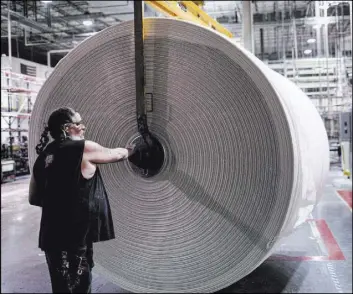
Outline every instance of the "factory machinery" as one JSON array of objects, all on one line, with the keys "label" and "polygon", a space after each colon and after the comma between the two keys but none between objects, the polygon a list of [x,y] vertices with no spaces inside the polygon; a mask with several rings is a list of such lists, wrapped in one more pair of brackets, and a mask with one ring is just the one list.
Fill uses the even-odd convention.
[{"label": "factory machinery", "polygon": [[1,131],[2,135],[1,156],[1,182],[8,180],[15,180],[17,175],[29,174],[28,153],[28,130],[31,111],[33,102],[39,89],[45,80],[28,75],[15,73],[11,72],[10,68],[3,68],[1,71],[2,90],[1,95]]},{"label": "factory machinery", "polygon": [[12,180],[16,180],[16,175],[20,175],[29,174],[28,153],[28,136],[22,136],[21,140],[14,144],[14,137],[9,137],[9,145],[5,144],[2,144],[1,149],[1,181],[8,180],[8,179]]}]

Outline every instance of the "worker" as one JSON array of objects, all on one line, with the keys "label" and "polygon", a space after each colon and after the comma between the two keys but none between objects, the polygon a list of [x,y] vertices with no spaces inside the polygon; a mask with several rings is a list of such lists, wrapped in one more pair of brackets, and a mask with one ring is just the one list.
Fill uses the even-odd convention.
[{"label": "worker", "polygon": [[[53,293],[90,293],[92,276],[91,271],[94,265],[92,243],[114,239],[115,235],[110,207],[105,187],[97,164],[113,163],[124,160],[135,153],[136,146],[111,149],[103,147],[97,143],[84,139],[85,127],[82,122],[80,114],[70,108],[60,108],[52,113],[42,134],[40,142],[36,147],[38,156],[33,168],[29,191],[29,204],[42,207],[42,213],[39,236],[39,247],[45,254],[50,274]],[[49,133],[53,140],[49,144]]]}]

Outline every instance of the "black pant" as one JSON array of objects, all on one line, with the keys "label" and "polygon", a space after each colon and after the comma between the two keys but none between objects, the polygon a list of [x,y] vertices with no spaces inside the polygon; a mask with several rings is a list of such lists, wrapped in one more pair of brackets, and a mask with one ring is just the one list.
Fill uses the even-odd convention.
[{"label": "black pant", "polygon": [[91,289],[92,275],[91,271],[94,265],[93,258],[93,251],[92,242],[87,246],[73,250],[63,251],[57,250],[45,251],[46,258],[50,274],[53,293],[91,293]]}]

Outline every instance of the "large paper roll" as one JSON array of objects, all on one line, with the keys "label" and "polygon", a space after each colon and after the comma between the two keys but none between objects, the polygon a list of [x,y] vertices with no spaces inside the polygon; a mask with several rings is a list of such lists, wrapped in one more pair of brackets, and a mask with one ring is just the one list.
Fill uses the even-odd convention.
[{"label": "large paper roll", "polygon": [[[162,144],[165,152],[165,162],[160,172],[155,177],[143,178],[134,171],[128,161],[105,165],[101,168],[112,208],[116,240],[95,244],[95,261],[102,274],[125,289],[136,292],[213,292],[234,283],[258,267],[271,253],[279,238],[289,233],[304,221],[318,200],[329,166],[329,152],[327,136],[319,115],[310,100],[293,83],[270,69],[253,55],[216,32],[188,22],[161,18],[145,20],[145,48],[146,92],[153,94],[153,111],[148,114],[150,129]],[[86,137],[110,148],[124,146],[137,136],[135,98],[134,49],[133,22],[129,21],[103,30],[74,48],[57,66],[40,91],[31,118],[29,150],[31,167],[36,157],[35,148],[46,121],[53,110],[65,106],[71,106],[81,114],[87,127]]]}]

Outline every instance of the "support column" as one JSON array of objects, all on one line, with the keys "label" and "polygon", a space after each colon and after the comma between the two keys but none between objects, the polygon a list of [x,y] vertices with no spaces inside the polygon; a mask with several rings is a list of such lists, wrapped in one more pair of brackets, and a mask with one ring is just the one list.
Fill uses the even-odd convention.
[{"label": "support column", "polygon": [[296,22],[294,17],[293,20],[293,33],[294,43],[293,54],[292,58],[294,67],[294,80],[297,85],[297,78],[299,74],[298,69],[296,65],[298,64],[296,64],[298,57],[298,48],[297,39],[296,26]]},{"label": "support column", "polygon": [[319,1],[314,1],[315,5],[315,17],[317,21],[318,24],[317,24],[315,29],[316,33],[317,54],[318,59],[319,58],[322,57],[322,52],[321,35],[321,22],[319,21],[320,17],[320,8]]},{"label": "support column", "polygon": [[[12,71],[12,50],[11,27],[11,20],[10,7],[11,1],[8,1],[8,55],[10,71]],[[10,79],[11,81],[11,78]]]},{"label": "support column", "polygon": [[294,18],[293,20],[293,30],[294,46],[294,58],[297,59],[298,57],[298,50],[297,37],[296,22]]},{"label": "support column", "polygon": [[242,1],[243,7],[242,28],[242,35],[244,46],[247,50],[253,53],[254,51],[254,46],[253,25],[253,19],[252,6],[252,2],[250,1]]},{"label": "support column", "polygon": [[262,28],[260,28],[260,49],[261,59],[263,62],[264,58],[264,36],[263,36],[264,34],[263,33],[264,29]]},{"label": "support column", "polygon": [[324,51],[325,53],[324,55],[327,59],[329,56],[329,50],[328,35],[328,31],[327,14],[327,7],[324,7],[324,20],[323,29],[324,47]]},{"label": "support column", "polygon": [[282,28],[281,32],[282,40],[282,52],[283,56],[282,56],[284,72],[284,76],[287,77],[287,69],[286,52],[285,34],[284,22],[286,10],[286,6],[284,3],[284,7],[282,13],[282,24],[281,28]]},{"label": "support column", "polygon": [[292,10],[292,2],[289,7],[290,11],[290,15],[292,19],[293,40],[292,56],[293,70],[294,76],[293,74],[295,84],[297,84],[297,80],[298,72],[297,68],[296,63],[298,57],[298,53],[297,36],[296,23],[295,16]]},{"label": "support column", "polygon": [[352,1],[349,1],[349,13],[350,21],[349,21],[351,25],[351,43],[353,42],[353,38],[352,23]]},{"label": "support column", "polygon": [[327,95],[328,105],[327,109],[328,113],[327,112],[327,117],[329,121],[329,138],[332,138],[334,133],[334,127],[332,98],[331,94],[329,92],[329,81],[328,68],[329,50],[328,33],[327,12],[328,8],[326,4],[323,8],[324,14],[323,32],[324,46],[324,56],[326,59],[326,75]]},{"label": "support column", "polygon": [[[317,56],[319,58],[323,57],[322,56],[322,51],[321,32],[321,25],[320,16],[321,18],[320,11],[320,4],[319,0],[314,2],[315,6],[314,8],[315,10],[315,18],[317,23],[315,28],[316,36]],[[322,75],[321,77],[322,71],[322,63],[321,59],[319,59],[319,85],[320,93],[322,92]],[[323,98],[321,93],[319,98],[319,107],[321,113],[323,110]]]}]

